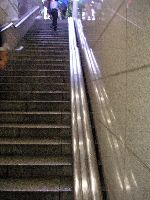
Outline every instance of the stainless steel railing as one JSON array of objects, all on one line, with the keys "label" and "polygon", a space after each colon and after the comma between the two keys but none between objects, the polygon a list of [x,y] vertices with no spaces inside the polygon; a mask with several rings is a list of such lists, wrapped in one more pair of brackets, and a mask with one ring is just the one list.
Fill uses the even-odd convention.
[{"label": "stainless steel railing", "polygon": [[86,37],[84,36],[82,24],[80,19],[76,19],[75,22],[76,29],[78,33],[81,46],[82,46],[82,49],[86,58],[86,63],[87,61],[88,67],[87,65],[89,72],[90,70],[90,75],[92,80],[97,79],[101,76],[101,73],[100,68],[99,68],[94,55],[93,51],[89,46],[86,40]]},{"label": "stainless steel railing", "polygon": [[35,7],[26,15],[20,20],[16,23],[12,22],[8,23],[5,24],[1,27],[0,32],[2,32],[10,28],[10,27],[14,27],[17,28],[18,27],[24,22],[34,13],[40,9],[40,8],[41,7],[37,6]]},{"label": "stainless steel railing", "polygon": [[8,29],[13,26],[13,23],[11,22],[9,23],[7,23],[3,25],[0,29],[0,32],[2,32]]},{"label": "stainless steel railing", "polygon": [[69,34],[70,56],[71,82],[71,93],[72,115],[72,134],[73,148],[74,170],[74,200],[102,200],[102,197],[99,176],[98,169],[94,145],[89,116],[85,91],[82,70],[80,60],[79,51],[77,47],[76,40],[74,21],[71,17],[68,21],[69,25]]}]

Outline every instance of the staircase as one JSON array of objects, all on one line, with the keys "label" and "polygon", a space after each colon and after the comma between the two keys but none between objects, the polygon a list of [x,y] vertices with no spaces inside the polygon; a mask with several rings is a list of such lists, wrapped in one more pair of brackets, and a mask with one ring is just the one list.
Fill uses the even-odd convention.
[{"label": "staircase", "polygon": [[73,183],[71,133],[71,114],[70,91],[69,50],[68,27],[67,21],[62,21],[58,22],[58,31],[56,32],[50,29],[50,21],[36,20],[34,24],[20,43],[24,48],[20,51],[13,51],[10,56],[10,60],[7,69],[0,74],[0,200],[73,200],[72,183]]}]

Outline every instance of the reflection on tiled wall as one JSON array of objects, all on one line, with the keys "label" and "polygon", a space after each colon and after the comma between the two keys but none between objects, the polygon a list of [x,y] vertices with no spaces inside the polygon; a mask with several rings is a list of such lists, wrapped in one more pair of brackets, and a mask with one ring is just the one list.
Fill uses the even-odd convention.
[{"label": "reflection on tiled wall", "polygon": [[96,123],[96,128],[102,155],[107,187],[109,194],[110,200],[150,200],[150,0],[103,0],[101,10],[96,10],[96,21],[83,21],[84,32],[86,36],[90,46],[93,50],[97,61],[100,67],[101,75],[94,80],[89,80],[91,85],[98,85],[95,89],[95,96],[92,90],[92,100],[94,116]]},{"label": "reflection on tiled wall", "polygon": [[8,23],[6,22],[16,21],[25,14],[33,8],[33,7],[38,5],[38,3],[34,0],[0,0],[0,25],[3,24]]}]

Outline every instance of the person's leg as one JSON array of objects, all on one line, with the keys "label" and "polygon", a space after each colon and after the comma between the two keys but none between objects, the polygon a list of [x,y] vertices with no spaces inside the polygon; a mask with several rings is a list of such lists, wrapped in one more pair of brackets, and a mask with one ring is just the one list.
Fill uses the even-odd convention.
[{"label": "person's leg", "polygon": [[55,26],[54,25],[54,10],[52,8],[51,12],[52,20],[52,26],[51,27]]},{"label": "person's leg", "polygon": [[57,30],[57,22],[58,14],[58,10],[57,9],[53,9],[53,22],[54,30]]},{"label": "person's leg", "polygon": [[66,5],[63,5],[62,14],[62,19],[65,19],[66,15],[67,8]]},{"label": "person's leg", "polygon": [[64,18],[66,18],[67,7],[65,6],[63,13],[64,14]]}]

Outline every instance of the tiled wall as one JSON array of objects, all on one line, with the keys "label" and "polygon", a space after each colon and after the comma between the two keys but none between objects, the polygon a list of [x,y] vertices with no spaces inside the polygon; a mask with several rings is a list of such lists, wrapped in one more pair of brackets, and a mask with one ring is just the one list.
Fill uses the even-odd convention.
[{"label": "tiled wall", "polygon": [[150,0],[103,0],[102,9],[97,11],[96,17],[96,21],[83,21],[84,31],[90,45],[94,52],[100,68],[101,74],[98,75],[96,80],[89,80],[89,85],[95,82],[98,83],[98,88],[95,89],[96,93],[91,88],[90,93],[92,98],[94,117],[96,122],[96,126],[99,142],[101,146],[101,150],[105,173],[106,182],[110,200],[150,200]]},{"label": "tiled wall", "polygon": [[18,1],[16,0],[0,0],[0,25],[3,25],[4,23],[12,21],[18,19]]},{"label": "tiled wall", "polygon": [[28,12],[34,7],[38,5],[39,5],[37,1],[35,0],[0,0],[0,25],[3,24],[7,22],[16,21],[20,18],[25,14]]},{"label": "tiled wall", "polygon": [[[3,25],[8,22],[14,22],[14,23],[18,21],[23,14],[24,16],[30,12],[34,7],[38,5],[34,0],[30,1],[32,0],[0,0],[0,25]],[[12,49],[16,46],[18,42],[26,33],[32,25],[35,19],[39,12],[39,10],[36,11],[36,12],[32,14],[29,18],[18,27],[16,28],[14,27],[10,27],[10,28],[3,32],[4,37],[3,37],[5,42],[7,42],[10,48],[11,49]]]}]

